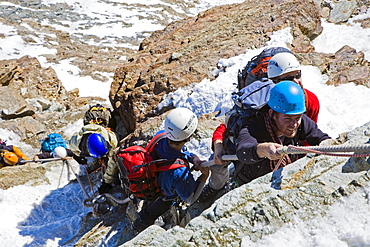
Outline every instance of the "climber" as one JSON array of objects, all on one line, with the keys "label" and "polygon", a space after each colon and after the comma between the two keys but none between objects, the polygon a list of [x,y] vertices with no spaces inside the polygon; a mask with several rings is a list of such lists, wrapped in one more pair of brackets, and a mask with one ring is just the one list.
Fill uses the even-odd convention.
[{"label": "climber", "polygon": [[7,166],[21,165],[23,160],[29,160],[29,158],[17,147],[13,145],[8,145],[0,139],[0,168]]},{"label": "climber", "polygon": [[201,175],[195,180],[188,164],[174,169],[170,168],[164,171],[158,172],[157,178],[157,182],[163,194],[163,195],[146,205],[140,212],[138,217],[132,224],[133,228],[138,232],[153,224],[157,218],[167,212],[176,199],[180,198],[187,203],[191,204],[196,201],[203,188],[209,174],[209,168],[199,166],[202,162],[197,155],[184,150],[184,145],[189,141],[191,136],[197,127],[198,120],[195,114],[187,108],[176,108],[167,115],[164,125],[164,130],[166,137],[159,140],[151,154],[154,160],[162,159],[171,160],[182,159],[185,164],[192,163],[196,169],[200,171]]},{"label": "climber", "polygon": [[[117,146],[118,142],[116,134],[109,128],[96,124],[87,124],[81,128],[81,129],[76,135],[72,136],[68,142],[69,148],[78,156],[82,157],[86,159],[86,167],[87,173],[93,173],[101,169],[104,162],[104,167],[107,166],[107,162],[115,162],[113,161],[108,161],[111,159],[108,157],[113,157],[113,151]],[[94,142],[96,143],[104,140],[105,145],[109,146],[108,152],[104,155],[99,155],[94,148],[90,150],[88,146],[89,140],[90,135],[94,135],[91,138],[90,144]]]},{"label": "climber", "polygon": [[323,141],[330,138],[327,134],[323,133],[317,126],[315,122],[306,116],[305,94],[301,87],[294,82],[290,81],[283,81],[275,85],[271,91],[266,110],[261,117],[256,116],[251,118],[246,124],[239,134],[239,140],[236,153],[239,161],[242,168],[233,176],[238,186],[247,183],[256,178],[264,175],[276,169],[286,166],[302,156],[292,154],[288,155],[281,155],[276,152],[277,148],[290,145],[296,145],[301,141],[306,140],[309,145],[318,145]]},{"label": "climber", "polygon": [[[208,184],[205,187],[199,199],[199,200],[206,201],[212,198],[224,189],[226,182],[229,178],[229,170],[228,170],[230,162],[223,161],[221,157],[224,154],[235,154],[235,144],[230,143],[230,138],[228,134],[230,126],[235,126],[235,124],[233,123],[219,125],[214,132],[212,139],[212,149],[214,150],[214,154],[213,158],[216,165],[210,166],[211,174]],[[267,67],[267,77],[275,83],[288,80],[295,82],[304,90],[305,99],[306,115],[315,122],[317,123],[320,106],[319,101],[316,95],[307,89],[303,89],[300,64],[296,57],[291,53],[286,52],[282,52],[273,56],[269,61]],[[246,93],[239,97],[244,100],[250,100],[243,95],[249,95],[248,87],[252,89],[249,91],[257,91],[255,87],[253,82],[252,84],[244,88],[245,92]],[[268,79],[264,78],[264,83],[260,83],[264,86],[268,84]],[[261,96],[256,98],[260,99],[265,97]],[[307,145],[307,143],[303,141],[303,145]],[[239,119],[240,123],[245,120]],[[258,92],[263,92],[260,89]],[[254,104],[257,102],[251,102]]]}]

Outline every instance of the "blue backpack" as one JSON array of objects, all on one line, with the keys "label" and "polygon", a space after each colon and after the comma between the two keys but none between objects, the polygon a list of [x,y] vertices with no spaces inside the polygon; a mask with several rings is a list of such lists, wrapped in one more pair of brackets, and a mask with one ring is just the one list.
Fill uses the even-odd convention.
[{"label": "blue backpack", "polygon": [[42,140],[41,147],[41,151],[44,152],[52,152],[55,148],[60,146],[66,148],[67,148],[66,143],[61,135],[57,133],[50,133],[46,138]]},{"label": "blue backpack", "polygon": [[232,99],[233,97],[234,105],[233,107],[226,115],[225,121],[226,123],[228,140],[231,141],[231,150],[235,149],[236,143],[237,138],[246,121],[256,114],[266,105],[270,95],[270,90],[276,85],[271,80],[263,78],[259,81],[256,81],[248,85],[238,92],[233,94]]}]

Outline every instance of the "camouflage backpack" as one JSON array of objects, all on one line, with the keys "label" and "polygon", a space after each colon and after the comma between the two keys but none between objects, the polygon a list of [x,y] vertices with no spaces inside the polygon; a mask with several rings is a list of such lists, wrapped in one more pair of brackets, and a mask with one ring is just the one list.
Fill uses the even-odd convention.
[{"label": "camouflage backpack", "polygon": [[104,106],[100,104],[95,104],[97,105],[90,106],[89,110],[85,113],[83,120],[84,125],[91,124],[96,124],[101,125],[107,127],[109,124],[111,117],[111,112],[110,108],[104,107]]}]

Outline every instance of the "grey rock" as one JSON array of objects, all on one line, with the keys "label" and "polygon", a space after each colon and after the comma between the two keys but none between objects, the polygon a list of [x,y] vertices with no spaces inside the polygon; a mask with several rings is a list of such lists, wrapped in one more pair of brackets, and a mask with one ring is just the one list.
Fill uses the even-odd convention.
[{"label": "grey rock", "polygon": [[35,113],[35,109],[28,104],[27,102],[18,92],[11,88],[7,87],[0,87],[0,95],[6,95],[6,97],[0,97],[0,104],[2,108],[1,116],[0,117],[4,119],[12,119],[26,116],[30,116],[34,114]]},{"label": "grey rock", "polygon": [[28,99],[26,100],[32,107],[36,109],[36,112],[41,112],[49,109],[52,103],[48,100],[43,98],[31,98],[33,99]]},{"label": "grey rock", "polygon": [[330,22],[337,23],[344,22],[348,20],[356,9],[357,5],[357,1],[355,0],[349,0],[345,1],[335,1],[331,2],[331,7],[332,7],[328,21]]}]

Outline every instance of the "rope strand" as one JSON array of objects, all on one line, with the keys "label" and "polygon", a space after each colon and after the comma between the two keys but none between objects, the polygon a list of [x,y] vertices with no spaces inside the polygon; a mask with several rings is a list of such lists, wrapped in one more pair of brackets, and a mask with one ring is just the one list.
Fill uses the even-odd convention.
[{"label": "rope strand", "polygon": [[365,157],[370,156],[370,153],[364,153],[358,154],[360,153],[354,154],[350,154],[336,153],[332,153],[315,150],[309,148],[299,147],[291,145],[289,145],[288,148],[304,151],[308,153],[314,153],[318,154],[331,156],[346,157]]}]

